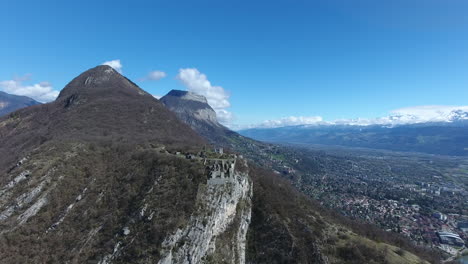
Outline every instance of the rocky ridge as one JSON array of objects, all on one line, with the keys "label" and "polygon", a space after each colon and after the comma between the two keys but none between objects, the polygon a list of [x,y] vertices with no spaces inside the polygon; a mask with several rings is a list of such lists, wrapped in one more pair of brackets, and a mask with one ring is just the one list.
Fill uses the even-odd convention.
[{"label": "rocky ridge", "polygon": [[205,97],[188,91],[175,90],[171,90],[169,93],[160,99],[170,110],[174,112],[185,122],[192,122],[193,120],[197,120],[203,122],[207,122],[213,125],[218,126],[222,126],[217,122],[216,112],[209,105]]},{"label": "rocky ridge", "polygon": [[[246,236],[251,216],[251,201],[253,189],[248,174],[236,172],[233,168],[232,175],[227,175],[226,178],[218,178],[219,181],[213,181],[213,179],[209,179],[207,185],[200,188],[197,197],[197,208],[195,212],[191,217],[188,224],[182,229],[178,229],[175,233],[167,237],[162,244],[163,257],[158,263],[162,264],[179,263],[201,263],[205,261],[223,260],[224,263],[245,263]],[[220,237],[230,228],[230,234],[225,238],[220,241]],[[228,250],[222,251],[217,248],[225,246]]]}]

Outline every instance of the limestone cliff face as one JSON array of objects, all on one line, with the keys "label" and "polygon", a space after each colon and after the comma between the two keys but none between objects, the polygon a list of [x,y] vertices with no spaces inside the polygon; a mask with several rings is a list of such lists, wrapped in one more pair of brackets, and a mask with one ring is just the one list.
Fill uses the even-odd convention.
[{"label": "limestone cliff face", "polygon": [[[32,259],[34,263],[46,263],[58,259],[71,263],[207,263],[245,263],[246,249],[246,236],[251,219],[252,185],[248,172],[236,169],[236,163],[246,167],[245,162],[232,156],[228,159],[207,159],[194,155],[188,157],[151,146],[145,150],[127,151],[117,155],[115,150],[108,151],[100,146],[78,143],[60,145],[43,146],[17,161],[0,180],[0,255],[3,263],[26,263]],[[22,252],[28,252],[35,252],[33,257]],[[19,242],[9,243],[14,238]],[[11,254],[15,250],[21,253]]]},{"label": "limestone cliff face", "polygon": [[165,96],[160,99],[169,109],[177,114],[180,119],[189,124],[193,125],[197,122],[207,122],[211,125],[218,126],[222,126],[218,123],[215,111],[210,107],[205,97],[201,95],[196,94],[192,92],[176,90],[172,90]]},{"label": "limestone cliff face", "polygon": [[176,114],[178,118],[191,127],[195,131],[209,142],[219,146],[230,147],[228,148],[236,149],[232,144],[231,137],[238,137],[237,133],[230,130],[218,122],[216,115],[216,113],[207,102],[206,97],[191,92],[185,91],[173,90],[159,100],[170,110]]},{"label": "limestone cliff face", "polygon": [[242,173],[234,171],[233,173],[220,174],[209,180],[206,185],[201,185],[198,192],[196,204],[196,210],[185,227],[178,230],[166,238],[162,245],[162,257],[159,264],[186,263],[201,263],[206,262],[221,263],[245,263],[246,236],[251,217],[252,184],[247,173]]}]

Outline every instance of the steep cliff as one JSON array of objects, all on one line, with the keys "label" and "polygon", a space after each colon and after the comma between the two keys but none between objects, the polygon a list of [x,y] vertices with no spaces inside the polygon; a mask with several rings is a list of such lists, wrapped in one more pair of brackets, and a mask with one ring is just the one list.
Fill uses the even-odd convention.
[{"label": "steep cliff", "polygon": [[160,99],[169,109],[177,114],[180,119],[187,123],[190,123],[195,125],[197,120],[201,123],[204,122],[210,123],[212,125],[221,127],[217,120],[216,113],[209,105],[205,97],[192,92],[187,91],[175,90],[171,90],[169,93]]},{"label": "steep cliff", "polygon": [[210,178],[205,185],[201,185],[198,192],[195,211],[192,215],[187,225],[166,238],[162,245],[162,259],[158,262],[162,264],[177,263],[199,263],[204,262],[221,263],[245,263],[246,236],[251,216],[252,185],[247,173],[241,173],[234,170],[231,174],[221,178]]},{"label": "steep cliff", "polygon": [[217,145],[221,145],[225,147],[230,147],[232,142],[229,138],[237,134],[219,123],[216,116],[216,113],[208,103],[205,97],[192,92],[177,90],[171,90],[167,95],[163,96],[160,100],[168,109],[175,113],[180,120],[189,125],[195,131],[209,142]]},{"label": "steep cliff", "polygon": [[[109,146],[97,144],[75,143],[45,144],[17,162],[4,177],[9,179],[0,186],[0,255],[4,263],[20,263],[33,262],[40,263],[61,261],[75,263],[91,262],[106,263],[199,263],[223,259],[227,263],[245,263],[246,238],[251,212],[252,185],[246,166],[236,167],[216,167],[209,165],[214,161],[192,154],[189,159],[184,155],[168,151],[163,147],[147,147],[135,149],[130,145]],[[228,159],[221,157],[214,162],[233,161],[238,164],[246,161],[234,158]]]}]

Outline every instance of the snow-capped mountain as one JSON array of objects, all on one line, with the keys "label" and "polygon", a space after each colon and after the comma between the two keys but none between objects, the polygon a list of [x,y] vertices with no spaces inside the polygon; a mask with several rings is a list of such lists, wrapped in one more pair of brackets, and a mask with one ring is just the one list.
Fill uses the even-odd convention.
[{"label": "snow-capped mountain", "polygon": [[453,122],[468,119],[468,106],[419,106],[417,107],[411,107],[403,108],[392,111],[390,116],[379,119],[376,119],[376,125],[393,125],[391,126],[400,125],[416,124],[425,123]]},{"label": "snow-capped mountain", "polygon": [[361,147],[402,151],[421,152],[446,155],[468,156],[468,107],[433,106],[403,108],[393,111],[386,117],[370,119],[350,119],[336,120],[332,122],[320,121],[294,125],[295,118],[286,118],[276,122],[271,121],[255,128],[239,131],[242,135],[263,141],[289,143],[336,145],[352,147]]},{"label": "snow-capped mountain", "polygon": [[422,106],[401,108],[391,111],[388,116],[373,118],[364,118],[338,119],[330,121],[326,121],[320,116],[292,116],[274,120],[267,120],[259,124],[242,127],[243,129],[260,128],[275,128],[291,126],[311,127],[322,126],[334,126],[338,125],[349,126],[379,126],[392,127],[401,125],[441,123],[454,123],[458,121],[468,121],[468,106],[441,106],[436,105],[432,106]]}]

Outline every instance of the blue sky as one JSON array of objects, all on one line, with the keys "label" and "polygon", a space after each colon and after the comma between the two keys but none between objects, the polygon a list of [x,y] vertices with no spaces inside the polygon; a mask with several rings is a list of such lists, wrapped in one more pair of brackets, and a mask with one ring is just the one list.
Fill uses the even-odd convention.
[{"label": "blue sky", "polygon": [[[120,60],[123,74],[154,95],[163,95],[171,89],[188,89],[191,80],[180,79],[180,69],[196,69],[199,73],[196,80],[205,77],[210,81],[209,88],[220,87],[229,95],[229,106],[219,108],[234,114],[233,124],[244,125],[290,116],[320,116],[326,120],[363,117],[367,118],[383,116],[398,108],[429,105],[468,105],[468,2],[461,0],[407,0],[379,1],[375,0],[273,1],[16,1],[7,0],[0,3],[0,30],[2,37],[0,44],[0,81],[17,80],[29,73],[29,78],[23,78],[22,86],[60,90],[74,77],[83,71],[107,61]],[[141,81],[150,71],[165,71],[166,77],[156,81]],[[194,90],[202,88],[191,85]]]}]

